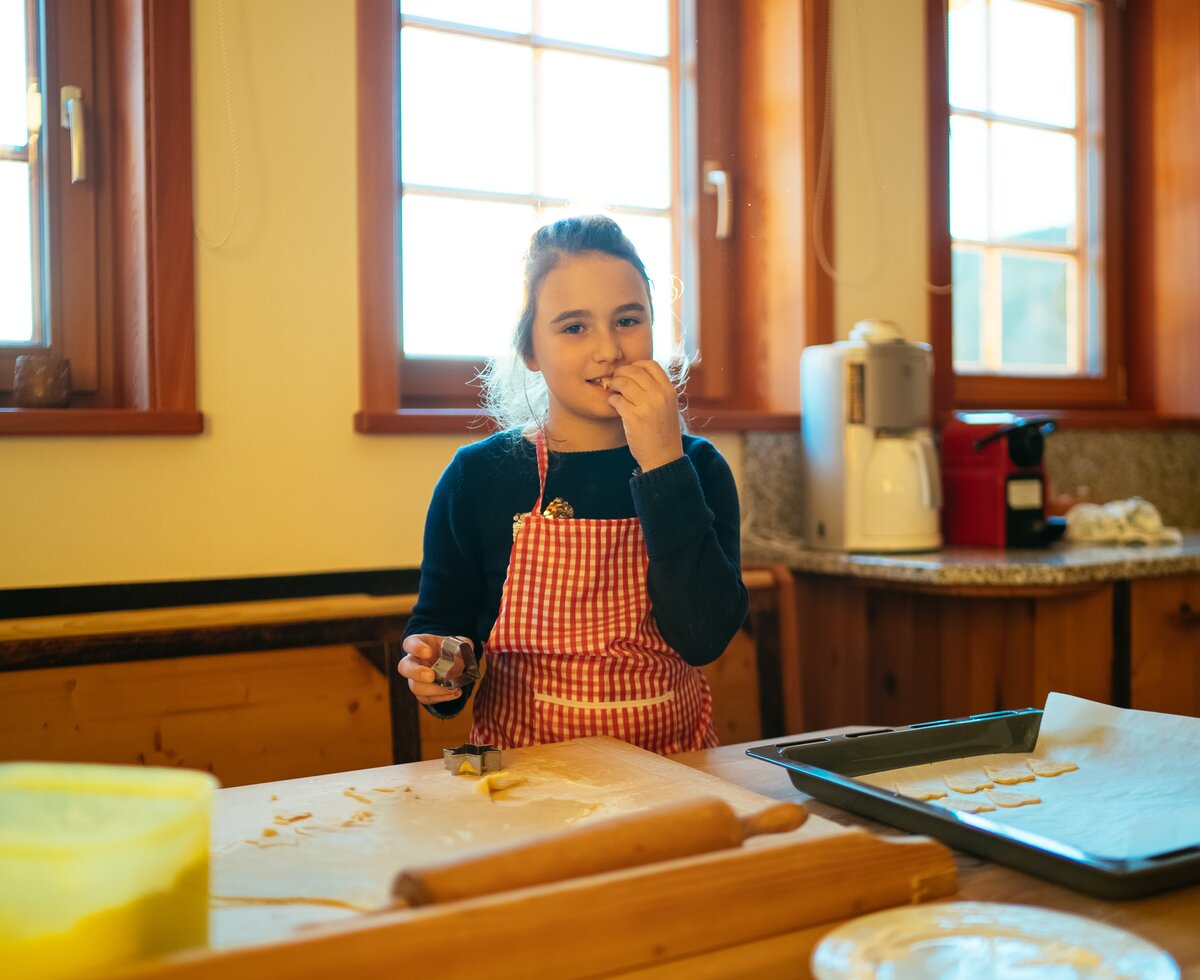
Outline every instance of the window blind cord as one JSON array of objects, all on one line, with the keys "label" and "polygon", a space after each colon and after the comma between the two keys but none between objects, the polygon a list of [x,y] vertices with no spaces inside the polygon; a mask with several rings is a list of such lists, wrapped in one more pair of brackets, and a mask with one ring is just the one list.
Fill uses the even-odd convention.
[{"label": "window blind cord", "polygon": [[[838,4],[831,1],[829,12],[826,47],[824,108],[811,232],[815,255],[822,270],[833,282],[844,285],[862,285],[874,279],[881,265],[882,255],[879,234],[872,236],[872,251],[864,272],[853,275],[837,270],[828,255],[821,232],[825,214],[824,202],[829,179],[832,152],[830,131],[833,105],[834,26]],[[856,129],[863,152],[861,157],[866,175],[865,186],[869,198],[867,212],[881,218],[874,176],[876,169],[866,119],[858,22],[858,0],[849,7],[854,21],[849,32],[851,47],[850,65],[854,80]]]},{"label": "window blind cord", "polygon": [[232,206],[227,228],[219,239],[214,239],[205,232],[199,220],[199,205],[194,203],[194,208],[197,218],[194,222],[194,233],[203,246],[214,251],[218,250],[229,242],[237,225],[240,207],[241,189],[241,152],[233,116],[233,94],[231,62],[226,21],[225,0],[217,0],[218,43],[221,64],[224,112],[231,153],[232,185]]}]

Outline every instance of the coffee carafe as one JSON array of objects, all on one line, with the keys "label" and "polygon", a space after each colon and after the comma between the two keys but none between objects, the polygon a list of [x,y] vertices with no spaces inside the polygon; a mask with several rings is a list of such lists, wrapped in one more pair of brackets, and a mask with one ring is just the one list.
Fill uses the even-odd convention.
[{"label": "coffee carafe", "polygon": [[871,319],[857,322],[848,341],[806,347],[801,356],[801,425],[806,483],[805,541],[809,548],[855,552],[912,552],[938,549],[942,542],[940,528],[941,486],[937,454],[931,427],[932,354],[928,344],[906,342],[896,323]]}]

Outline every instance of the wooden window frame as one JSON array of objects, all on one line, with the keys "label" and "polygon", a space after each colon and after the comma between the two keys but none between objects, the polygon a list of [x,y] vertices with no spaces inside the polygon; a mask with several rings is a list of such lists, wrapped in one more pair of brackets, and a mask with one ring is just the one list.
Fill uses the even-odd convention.
[{"label": "wooden window frame", "polygon": [[[936,414],[943,418],[956,409],[994,408],[1052,410],[1123,410],[1129,406],[1125,293],[1124,204],[1121,188],[1125,177],[1121,28],[1116,22],[1120,13],[1113,4],[1101,4],[1103,77],[1104,163],[1100,195],[1104,209],[1102,306],[1104,319],[1100,333],[1105,354],[1104,373],[1093,377],[960,375],[954,373],[952,350],[952,301],[949,291],[930,294],[930,336],[934,354],[934,401]],[[929,269],[932,283],[950,283],[952,274],[949,223],[949,118],[946,0],[926,0],[927,37],[929,200]]]},{"label": "wooden window frame", "polygon": [[[67,409],[14,408],[10,392],[0,392],[0,435],[194,434],[203,431],[203,417],[196,408],[195,297],[192,191],[191,0],[118,0],[94,5],[55,0],[47,5],[57,31],[50,56],[65,59],[70,52],[93,61],[88,71],[91,83],[88,174],[95,176],[85,193],[68,196],[49,190],[50,302],[71,315],[51,327],[51,349],[70,358],[78,392]],[[44,120],[41,137],[58,181],[69,157],[69,134],[56,125],[58,80],[52,71],[43,82]],[[17,351],[0,354],[0,376],[9,380]],[[95,18],[90,23],[79,19],[85,9]]]},{"label": "wooden window frame", "polygon": [[[735,5],[718,0],[697,0],[699,70],[696,79],[699,131],[696,161],[719,160],[732,176],[736,206],[732,237],[722,241],[703,233],[699,246],[700,356],[688,382],[687,403],[694,430],[795,430],[798,426],[798,360],[804,345],[832,341],[832,287],[816,265],[809,234],[816,192],[815,141],[827,110],[825,63],[829,0],[749,0]],[[360,379],[360,407],[353,421],[359,433],[468,432],[487,425],[469,383],[476,366],[445,361],[424,363],[419,384],[402,370],[396,325],[400,307],[400,234],[396,202],[397,118],[396,81],[400,17],[398,0],[357,0]],[[699,203],[701,229],[715,226],[715,199],[702,193]],[[832,247],[831,184],[825,183],[822,231]]]}]

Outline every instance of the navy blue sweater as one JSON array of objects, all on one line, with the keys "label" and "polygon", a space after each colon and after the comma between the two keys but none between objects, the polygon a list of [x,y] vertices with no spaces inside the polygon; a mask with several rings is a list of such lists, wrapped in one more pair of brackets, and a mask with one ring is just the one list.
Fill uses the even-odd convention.
[{"label": "navy blue sweater", "polygon": [[[648,588],[656,622],[665,640],[688,662],[699,667],[718,658],[744,620],[748,596],[741,580],[739,512],[736,487],[727,463],[707,439],[684,435],[684,458],[642,474],[627,447],[589,452],[551,453],[543,505],[559,496],[572,505],[576,519],[640,518],[649,559]],[[538,497],[536,448],[513,429],[460,449],[437,483],[427,515],[418,599],[405,634],[463,635],[472,639],[479,652],[496,621],[511,550],[513,515],[529,512]],[[436,715],[450,716],[460,710],[465,698],[437,705]]]}]

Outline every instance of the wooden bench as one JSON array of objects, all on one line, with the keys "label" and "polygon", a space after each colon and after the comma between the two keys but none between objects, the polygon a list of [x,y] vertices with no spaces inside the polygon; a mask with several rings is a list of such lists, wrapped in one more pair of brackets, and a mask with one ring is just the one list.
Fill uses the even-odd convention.
[{"label": "wooden bench", "polygon": [[[83,666],[348,645],[353,646],[386,679],[393,762],[404,763],[422,759],[420,708],[395,668],[403,655],[400,640],[415,603],[416,595],[341,595],[47,616],[0,620],[0,672]],[[751,598],[747,627],[754,644],[754,676],[762,738],[800,729],[798,671],[782,652],[794,645],[793,603],[779,592],[791,586],[791,574],[785,567],[747,568],[743,576]]]}]

